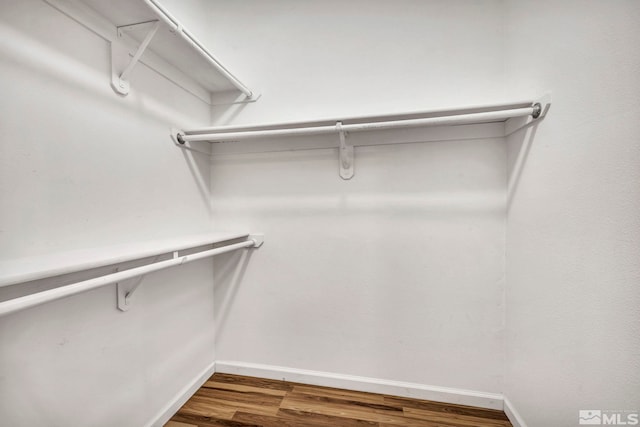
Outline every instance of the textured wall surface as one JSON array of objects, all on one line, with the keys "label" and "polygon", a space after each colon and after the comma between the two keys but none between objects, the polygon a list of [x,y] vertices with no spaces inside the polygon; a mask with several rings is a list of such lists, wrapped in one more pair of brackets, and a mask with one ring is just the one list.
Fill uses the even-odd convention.
[{"label": "textured wall surface", "polygon": [[[242,107],[217,109],[213,118],[220,122],[258,123],[350,115],[402,112],[490,102],[503,99],[503,10],[501,1],[486,0],[470,2],[453,0],[353,1],[325,0],[321,2],[304,2],[284,0],[230,2],[223,0],[212,0],[207,3],[210,7],[210,23],[202,39],[219,58],[250,86],[263,95],[259,102]],[[199,28],[198,19],[189,19]]]},{"label": "textured wall surface", "polygon": [[507,60],[511,91],[523,93],[553,92],[553,105],[548,116],[534,134],[515,134],[509,141],[510,171],[510,203],[507,233],[507,356],[505,393],[530,427],[577,426],[579,409],[638,410],[640,406],[640,188],[640,153],[638,116],[640,112],[640,27],[640,3],[633,1],[568,1],[564,2],[507,2]]},{"label": "textured wall surface", "polygon": [[[131,95],[119,98],[110,87],[109,44],[40,0],[0,2],[0,72],[1,76],[0,125],[3,137],[0,148],[0,257],[7,259],[191,234],[209,228],[208,192],[209,158],[182,154],[168,138],[169,128],[177,121],[200,124],[209,120],[209,107],[142,65],[134,70]],[[10,426],[143,426],[213,360],[212,265],[206,261],[146,276],[135,296],[133,309],[125,314],[117,311],[114,285],[0,318],[0,424]],[[2,288],[0,298],[16,293],[14,289]]]},{"label": "textured wall surface", "polygon": [[[530,427],[576,426],[578,409],[637,409],[640,405],[640,215],[639,75],[640,5],[635,1],[348,1],[166,0],[166,5],[243,81],[264,96],[256,104],[209,107],[142,65],[135,69],[130,96],[118,98],[110,88],[109,44],[41,1],[9,1],[0,3],[0,129],[0,255],[4,259],[187,234],[214,228],[265,231],[266,245],[249,258],[237,253],[147,276],[135,297],[134,309],[124,315],[115,308],[115,289],[108,287],[0,319],[0,411],[3,423],[14,426],[49,425],[139,426],[147,422],[215,358],[505,394]],[[167,137],[169,126],[202,126],[208,122],[249,123],[409,111],[535,97],[550,89],[555,100],[549,116],[536,128],[509,137],[472,139],[473,132],[456,141],[356,148],[356,175],[350,182],[339,179],[337,150],[214,156],[178,150]],[[371,135],[378,140],[394,137],[393,132]]]},{"label": "textured wall surface", "polygon": [[[212,201],[215,222],[225,228],[242,227],[266,232],[266,245],[253,255],[236,287],[220,279],[215,287],[218,321],[217,360],[247,362],[493,392],[501,392],[503,337],[504,210],[506,171],[506,148],[501,138],[356,148],[356,176],[348,182],[339,178],[337,150],[258,154],[214,157],[212,168]],[[230,53],[220,52],[221,57],[235,53],[238,68],[249,74],[246,80],[263,93],[263,99],[239,111],[235,122],[258,122],[425,109],[491,99],[502,94],[501,2],[410,2],[335,2],[257,1],[237,3],[213,2],[210,46],[224,38]],[[398,137],[376,133],[373,140]],[[244,19],[242,28],[233,23],[240,15]]]},{"label": "textured wall surface", "polygon": [[216,302],[218,321],[217,359],[247,362],[493,392],[501,391],[503,309],[505,148],[502,139],[361,148],[356,152],[357,174],[350,182],[341,181],[337,172],[337,153],[333,150],[249,155],[216,159],[213,164],[215,222],[264,231],[268,241],[249,261],[243,278],[234,286],[216,282]]}]

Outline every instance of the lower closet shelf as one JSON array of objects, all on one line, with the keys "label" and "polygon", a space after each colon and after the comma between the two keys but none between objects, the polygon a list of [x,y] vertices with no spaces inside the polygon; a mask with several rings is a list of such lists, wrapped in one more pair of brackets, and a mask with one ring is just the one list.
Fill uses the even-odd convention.
[{"label": "lower closet shelf", "polygon": [[[131,245],[82,251],[69,252],[43,257],[24,258],[13,261],[3,261],[1,270],[10,272],[0,279],[0,287],[14,285],[36,280],[49,278],[109,265],[116,265],[128,261],[155,257],[151,262],[144,265],[57,287],[0,302],[0,316],[12,313],[111,284],[117,283],[118,308],[122,311],[127,311],[130,304],[130,298],[140,284],[141,278],[146,274],[244,248],[259,248],[263,242],[263,236],[259,234],[237,233],[216,233],[177,240],[139,243]],[[179,254],[182,250],[199,248],[214,245],[214,247],[185,254]],[[128,284],[122,283],[136,277],[140,279]],[[169,259],[158,260],[162,254]],[[38,269],[28,269],[32,266]]]}]

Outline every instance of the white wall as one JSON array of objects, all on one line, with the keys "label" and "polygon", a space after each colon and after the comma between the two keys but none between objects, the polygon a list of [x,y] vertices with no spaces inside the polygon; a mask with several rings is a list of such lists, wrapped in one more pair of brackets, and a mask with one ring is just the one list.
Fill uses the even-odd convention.
[{"label": "white wall", "polygon": [[259,102],[242,107],[217,109],[213,118],[221,122],[256,123],[360,114],[392,113],[480,103],[503,99],[503,26],[501,1],[460,1],[438,0],[369,1],[365,0],[306,2],[283,0],[230,2],[223,0],[211,0],[209,29],[201,38],[214,53],[248,85],[263,96]]},{"label": "white wall", "polygon": [[[215,223],[223,228],[242,227],[265,232],[266,244],[253,254],[240,281],[234,279],[227,259],[219,258],[216,304],[218,322],[217,359],[279,366],[492,392],[502,391],[505,164],[506,148],[501,139],[356,148],[356,175],[350,182],[339,179],[336,150],[213,157],[212,196]],[[255,122],[414,110],[485,101],[503,96],[502,2],[337,2],[213,2],[211,33],[206,43],[263,94],[263,99],[239,111],[234,122]]]},{"label": "white wall", "polygon": [[[107,43],[40,0],[0,2],[0,127],[3,136],[0,145],[0,256],[4,259],[169,237],[209,230],[209,161],[207,156],[195,157],[176,148],[168,138],[169,128],[178,121],[198,126],[209,119],[209,107],[142,65],[135,69],[130,96],[119,98],[110,87],[110,57]],[[0,424],[15,426],[140,426],[149,421],[189,382],[213,361],[213,323],[212,264],[207,261],[147,276],[135,296],[134,308],[125,314],[117,311],[114,285],[1,318],[0,327]]]},{"label": "white wall", "polygon": [[553,106],[531,142],[529,136],[515,135],[509,140],[512,188],[507,231],[507,356],[505,393],[530,427],[578,425],[578,409],[638,410],[640,406],[640,185],[640,121],[640,50],[640,3],[636,1],[553,1],[533,2],[507,2],[507,61],[511,92],[536,94],[548,89],[553,92]]},{"label": "white wall", "polygon": [[[176,149],[166,136],[170,125],[200,126],[210,120],[209,107],[144,67],[136,68],[130,96],[122,100],[110,88],[108,44],[40,1],[15,1],[0,4],[1,129],[0,158],[0,254],[3,259],[152,238],[171,237],[209,229],[212,214],[215,227],[265,231],[267,244],[244,261],[239,253],[218,258],[214,272],[208,262],[146,276],[131,312],[118,313],[112,286],[0,319],[0,414],[7,425],[143,425],[192,379],[216,358],[500,393],[504,392],[530,427],[577,425],[577,409],[636,409],[640,403],[638,253],[639,148],[637,144],[639,12],[638,2],[365,1],[345,2],[254,1],[167,1],[167,5],[245,82],[264,96],[257,104],[213,109],[214,122],[261,122],[437,108],[532,96],[553,90],[554,108],[534,134],[514,134],[507,147],[497,138],[356,149],[356,177],[349,182],[338,179],[336,150],[242,155],[209,158]],[[505,248],[508,253],[506,365],[504,359]],[[510,211],[505,231],[505,197]],[[215,302],[210,280],[215,272]]]}]

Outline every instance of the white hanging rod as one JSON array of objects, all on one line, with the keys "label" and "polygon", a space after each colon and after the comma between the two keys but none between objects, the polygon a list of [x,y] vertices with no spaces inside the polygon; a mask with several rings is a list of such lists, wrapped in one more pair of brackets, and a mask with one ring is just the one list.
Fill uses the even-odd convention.
[{"label": "white hanging rod", "polygon": [[177,257],[143,266],[134,268],[79,282],[5,301],[0,303],[0,316],[5,315],[67,297],[101,287],[143,275],[160,270],[240,249],[245,248],[259,247],[262,244],[260,238],[251,238],[246,241],[196,253]]},{"label": "white hanging rod", "polygon": [[[540,117],[543,108],[539,102],[526,107],[514,108],[495,111],[479,112],[433,117],[414,118],[399,120],[378,121],[348,124],[337,120],[336,125],[327,125],[270,129],[261,129],[257,127],[251,127],[247,130],[237,130],[238,127],[226,127],[180,131],[176,132],[175,139],[181,144],[188,142],[204,141],[211,142],[224,142],[265,137],[326,134],[332,133],[362,131],[423,126],[452,125],[501,121],[511,118],[530,116],[534,118]],[[276,127],[280,125],[270,125],[267,127]]]},{"label": "white hanging rod", "polygon": [[176,238],[150,241],[144,241],[104,247],[91,248],[23,258],[9,259],[0,261],[0,287],[16,285],[23,283],[117,264],[208,245],[219,244],[233,240],[244,240],[254,235],[244,232],[218,232],[204,233]]},{"label": "white hanging rod", "polygon": [[223,75],[230,81],[233,86],[243,93],[249,98],[252,98],[253,92],[248,88],[216,59],[195,37],[180,24],[178,20],[171,15],[168,11],[155,0],[143,0],[166,24],[175,29],[180,36],[197,51]]}]

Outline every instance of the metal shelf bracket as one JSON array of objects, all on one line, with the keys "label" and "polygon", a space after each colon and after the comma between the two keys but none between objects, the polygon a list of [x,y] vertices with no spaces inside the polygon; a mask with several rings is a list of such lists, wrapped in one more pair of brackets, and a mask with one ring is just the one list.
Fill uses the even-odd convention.
[{"label": "metal shelf bracket", "polygon": [[[141,284],[145,276],[146,275],[142,275],[137,277],[130,281],[116,283],[117,299],[117,306],[120,311],[128,311],[131,306],[131,301],[133,294]],[[153,259],[152,264],[158,261],[159,257],[157,256]],[[177,257],[178,251],[173,252],[175,258]],[[116,272],[119,270],[116,268]]]},{"label": "metal shelf bracket", "polygon": [[[144,274],[129,280],[116,282],[117,304],[117,308],[121,311],[126,312],[131,308],[133,295],[141,284],[145,276]],[[248,245],[244,242],[241,243],[247,248],[256,249],[262,246],[264,242],[264,234],[260,233],[255,234],[249,234],[247,241]],[[173,264],[181,265],[186,262],[189,262],[190,255],[185,255],[181,256],[178,251],[172,251],[172,260],[164,261],[162,262],[169,262],[180,259]],[[203,253],[224,250],[224,246],[220,248],[202,252]],[[160,257],[156,256],[150,264],[151,265],[157,263]],[[115,271],[117,273],[119,269],[117,267]]]},{"label": "metal shelf bracket", "polygon": [[507,137],[518,131],[529,128],[534,125],[545,117],[551,105],[552,101],[551,93],[547,92],[543,96],[532,103],[532,112],[530,116],[518,117],[511,118],[505,121],[505,131],[504,136]]},{"label": "metal shelf bracket", "polygon": [[121,282],[116,282],[117,298],[117,306],[120,311],[128,311],[131,306],[131,299],[134,292],[138,288],[145,276],[138,276],[133,282],[133,284],[127,285]]},{"label": "metal shelf bracket", "polygon": [[[160,21],[156,20],[117,27],[117,40],[111,43],[112,80],[111,85],[116,92],[122,95],[128,95],[130,88],[129,77],[158,30],[160,25]],[[125,32],[150,27],[151,27],[135,53],[130,60],[129,50],[122,41]]]},{"label": "metal shelf bracket", "polygon": [[340,177],[345,180],[351,179],[354,175],[354,147],[351,145],[347,145],[346,140],[346,132],[342,128],[342,122],[336,122],[336,130],[338,133],[340,142],[339,153],[339,168]]},{"label": "metal shelf bracket", "polygon": [[258,248],[262,246],[264,242],[264,234],[260,233],[255,233],[257,234],[250,234],[248,238],[248,240],[252,240],[254,244],[253,248]]}]

